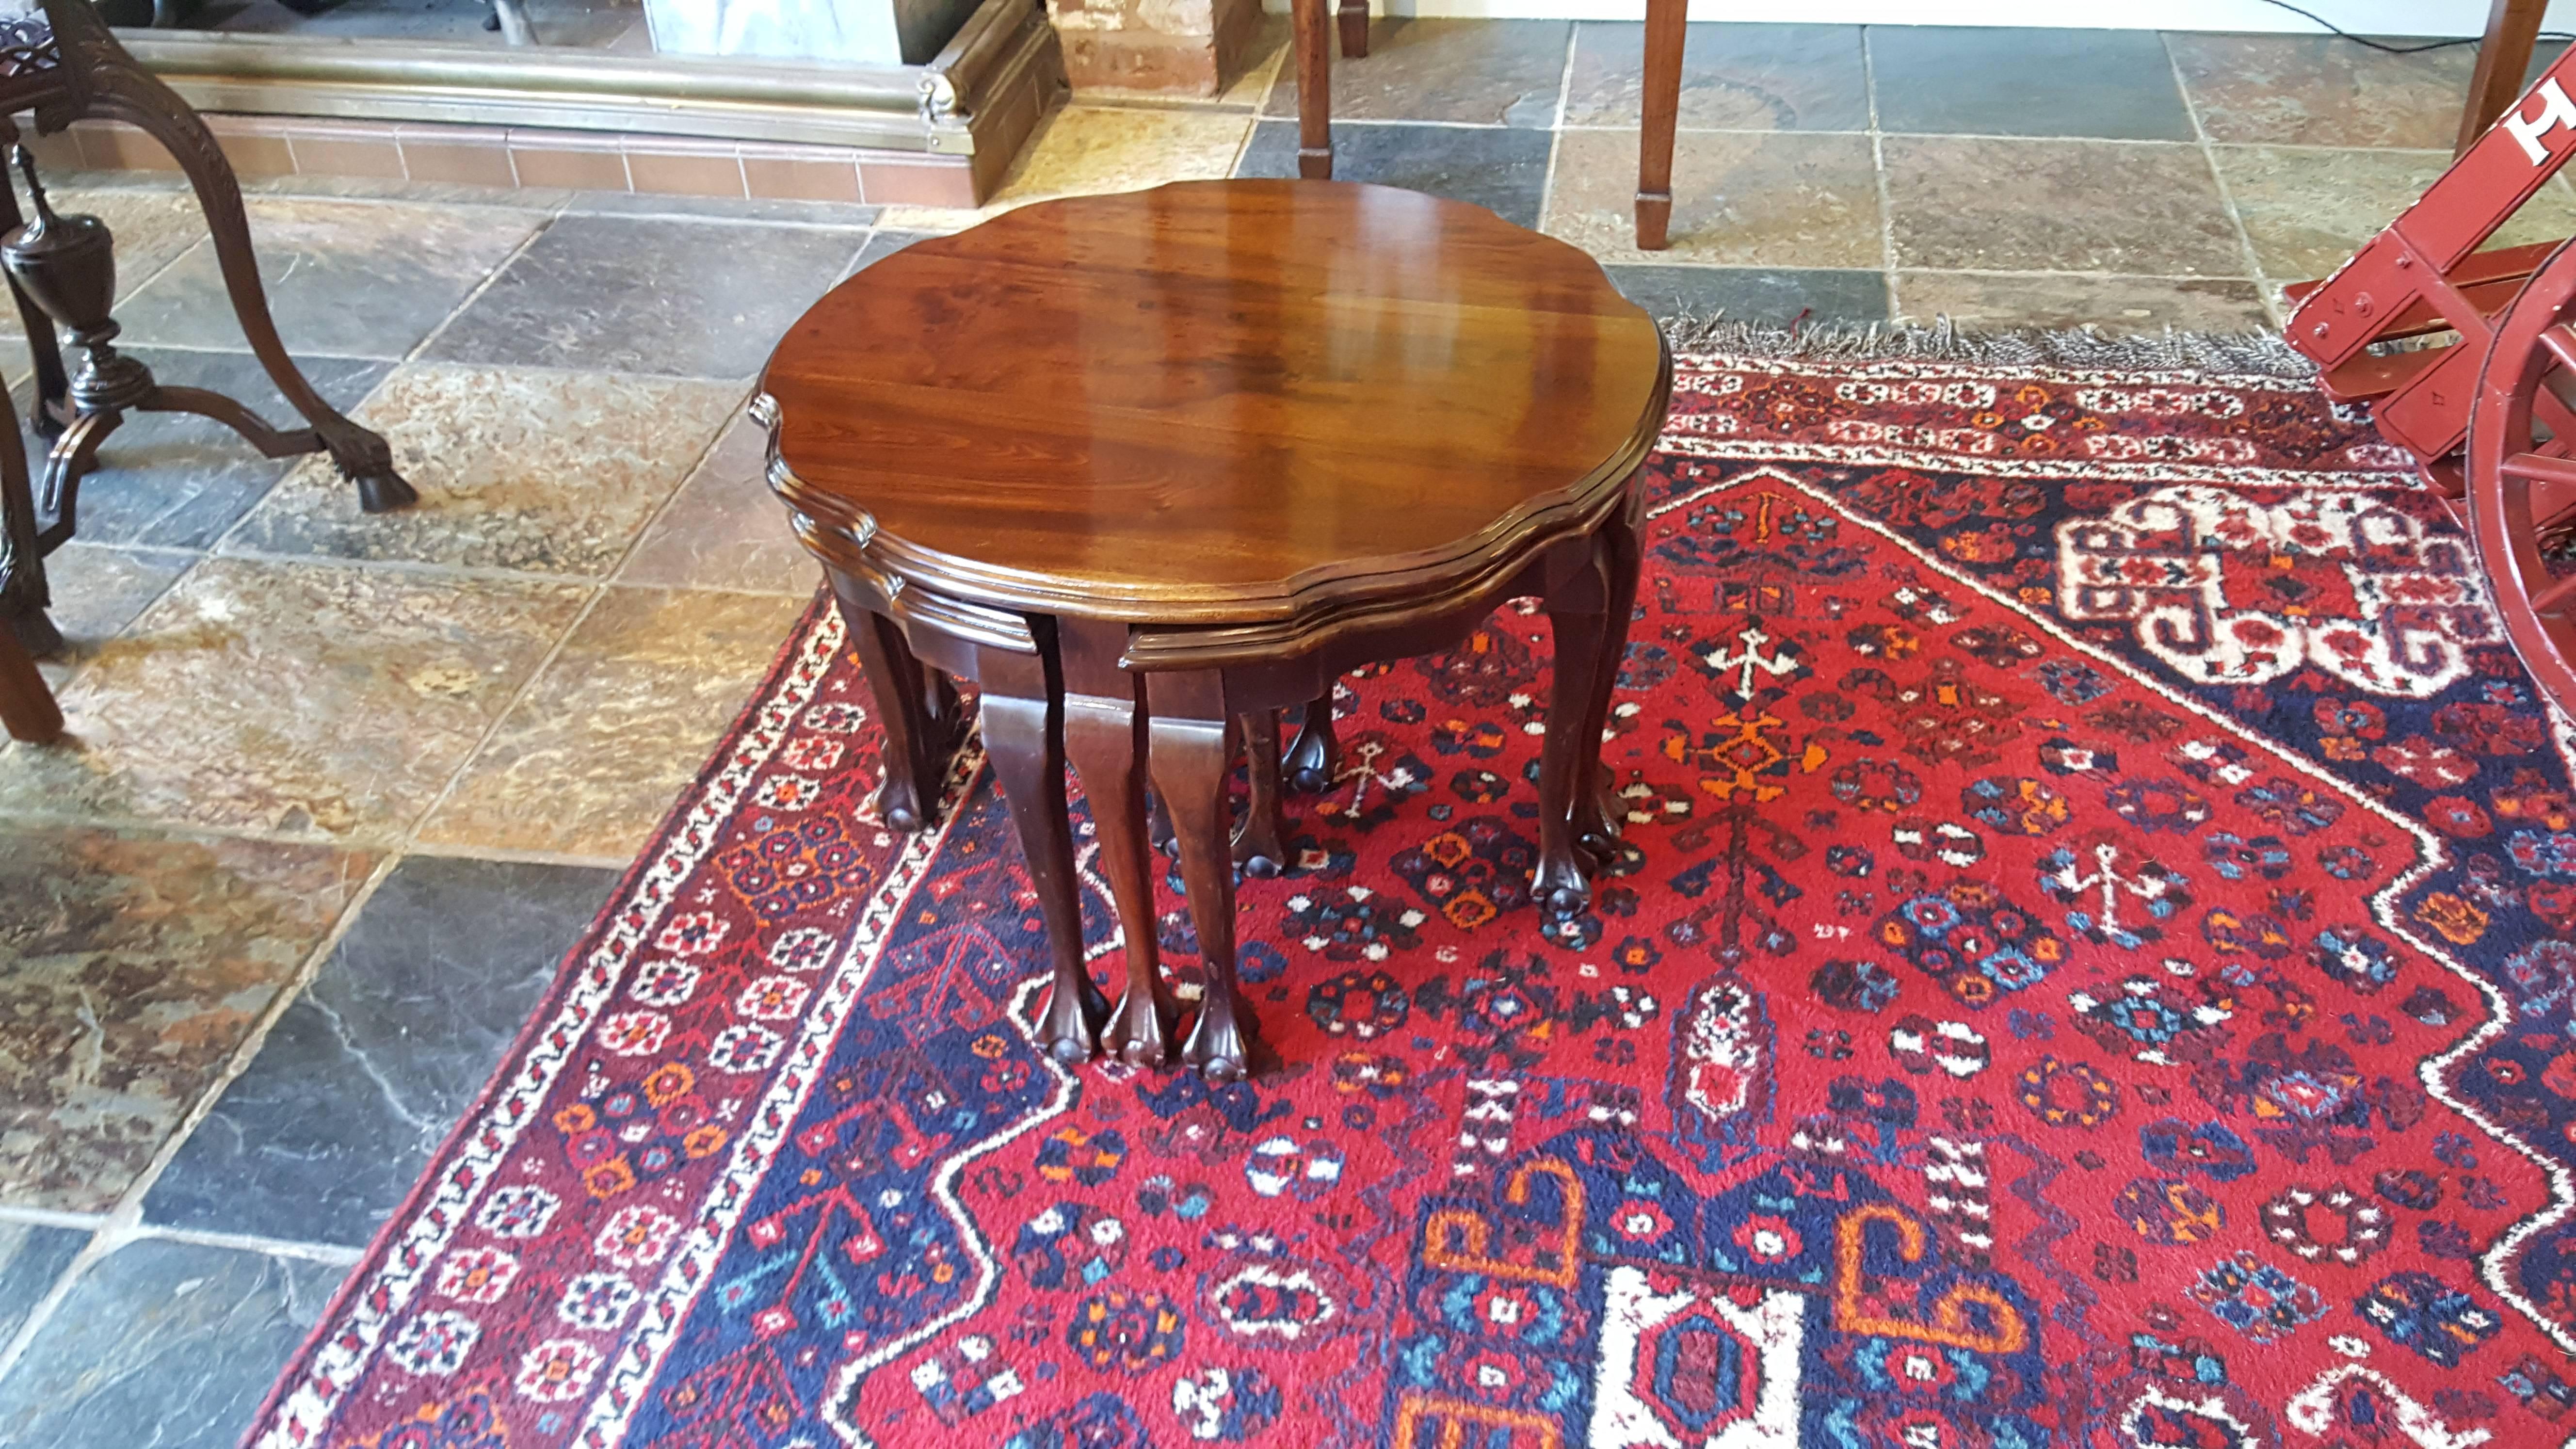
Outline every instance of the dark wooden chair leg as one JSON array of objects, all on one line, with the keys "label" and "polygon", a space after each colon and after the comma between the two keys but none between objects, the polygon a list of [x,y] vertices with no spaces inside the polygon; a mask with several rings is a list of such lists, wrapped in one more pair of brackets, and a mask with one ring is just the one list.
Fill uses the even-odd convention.
[{"label": "dark wooden chair leg", "polygon": [[[56,653],[64,641],[45,613],[49,599],[31,479],[15,408],[4,388],[0,391],[0,483],[0,635],[6,635],[6,656],[12,660]],[[46,715],[53,714],[52,731],[60,731],[60,720],[41,678],[28,661],[24,676],[17,676],[14,664],[0,663],[0,669],[14,676],[5,683],[9,733],[18,738],[51,738],[50,734],[21,733],[22,722],[32,729],[43,729]],[[43,700],[40,709],[31,699]]]},{"label": "dark wooden chair leg", "polygon": [[2547,6],[2547,0],[2491,0],[2490,14],[2474,70],[2455,145],[2455,157],[2464,153],[2520,97]]},{"label": "dark wooden chair leg", "polygon": [[1340,51],[1345,59],[1365,59],[1369,53],[1369,17],[1368,0],[1339,0],[1337,11]]},{"label": "dark wooden chair leg", "polygon": [[1330,127],[1330,91],[1331,39],[1327,8],[1329,0],[1292,0],[1292,47],[1297,68],[1299,149],[1299,176],[1303,179],[1331,179],[1334,165]]},{"label": "dark wooden chair leg", "polygon": [[850,647],[857,656],[877,702],[877,716],[884,738],[878,814],[890,828],[909,833],[924,829],[935,821],[954,740],[953,724],[928,717],[924,675],[937,676],[919,663],[898,628],[869,608],[844,579],[834,578],[835,596]]},{"label": "dark wooden chair leg", "polygon": [[1066,753],[1083,782],[1123,938],[1126,960],[1125,986],[1103,1029],[1103,1049],[1129,1065],[1160,1068],[1169,1063],[1177,1039],[1178,1006],[1158,967],[1158,926],[1146,816],[1147,722],[1142,678],[1119,667],[1128,632],[1123,624],[1060,618],[1058,640],[1064,675],[1064,736]]},{"label": "dark wooden chair leg", "polygon": [[1157,789],[1174,819],[1184,879],[1206,977],[1205,993],[1182,1052],[1182,1061],[1216,1085],[1244,1079],[1250,1070],[1251,1014],[1240,1000],[1235,973],[1234,883],[1227,834],[1227,789],[1231,763],[1222,676],[1212,671],[1153,675],[1148,686],[1153,715],[1150,730],[1152,768]]},{"label": "dark wooden chair leg", "polygon": [[1084,956],[1077,879],[1066,800],[1061,687],[1051,628],[1033,619],[1041,653],[1035,657],[985,647],[977,655],[985,748],[1019,836],[1048,939],[1053,964],[1050,989],[1040,1033],[1052,1057],[1068,1065],[1087,1059],[1095,1049],[1110,1006],[1091,979]]},{"label": "dark wooden chair leg", "polygon": [[1672,200],[1671,179],[1687,18],[1686,0],[1647,0],[1643,60],[1643,102],[1639,180],[1635,206],[1637,247],[1642,250],[1667,249]]},{"label": "dark wooden chair leg", "polygon": [[0,724],[12,738],[33,743],[50,743],[60,737],[64,722],[58,706],[31,656],[10,631],[0,628]]},{"label": "dark wooden chair leg", "polygon": [[1245,740],[1249,789],[1248,806],[1232,837],[1232,859],[1249,877],[1273,879],[1284,870],[1286,862],[1281,795],[1281,732],[1277,711],[1258,711],[1241,717],[1239,725]]},{"label": "dark wooden chair leg", "polygon": [[1328,684],[1323,695],[1308,704],[1297,736],[1282,762],[1286,786],[1302,794],[1323,794],[1333,787],[1339,760],[1333,721],[1333,692]]}]

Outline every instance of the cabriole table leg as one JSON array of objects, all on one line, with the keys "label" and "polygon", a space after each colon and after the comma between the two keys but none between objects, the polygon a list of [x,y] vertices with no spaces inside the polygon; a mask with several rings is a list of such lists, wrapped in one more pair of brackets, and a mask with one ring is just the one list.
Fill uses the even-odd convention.
[{"label": "cabriole table leg", "polygon": [[1123,937],[1126,959],[1125,985],[1103,1031],[1106,1052],[1134,1066],[1167,1066],[1177,1034],[1178,1009],[1159,969],[1156,913],[1146,815],[1147,717],[1143,709],[1142,678],[1119,667],[1128,629],[1121,623],[1060,618],[1058,641],[1064,673],[1064,736],[1067,755],[1082,780]]},{"label": "cabriole table leg", "polygon": [[1147,688],[1152,710],[1150,745],[1155,784],[1174,822],[1184,880],[1206,976],[1204,995],[1182,1052],[1182,1061],[1216,1085],[1242,1080],[1249,1072],[1253,1019],[1240,1001],[1235,977],[1234,888],[1226,795],[1231,766],[1222,675],[1213,670],[1151,675]]},{"label": "cabriole table leg", "polygon": [[991,648],[978,649],[977,668],[986,749],[1021,842],[1047,934],[1053,965],[1049,996],[1040,1032],[1052,1057],[1067,1064],[1083,1061],[1094,1052],[1110,1006],[1090,978],[1084,957],[1078,890],[1066,801],[1061,687],[1054,660],[1052,630],[1033,618],[1041,654],[1033,657]]},{"label": "cabriole table leg", "polygon": [[[960,735],[956,695],[938,672],[926,669],[913,654],[900,629],[870,608],[853,583],[835,574],[832,581],[849,645],[858,658],[875,699],[884,739],[879,814],[889,827],[909,834],[934,823],[949,760]],[[944,699],[945,715],[933,708]]]}]

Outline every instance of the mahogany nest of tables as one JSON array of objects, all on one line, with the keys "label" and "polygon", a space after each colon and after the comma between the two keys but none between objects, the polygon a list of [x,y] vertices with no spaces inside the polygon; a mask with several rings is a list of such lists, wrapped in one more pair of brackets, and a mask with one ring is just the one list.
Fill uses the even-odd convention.
[{"label": "mahogany nest of tables", "polygon": [[[1278,710],[1318,699],[1296,757],[1310,780],[1330,781],[1330,682],[1351,667],[1450,647],[1507,597],[1542,596],[1559,642],[1542,769],[1540,899],[1561,914],[1585,907],[1592,860],[1615,835],[1597,754],[1637,583],[1636,471],[1665,417],[1671,366],[1659,331],[1581,251],[1470,207],[1388,187],[1234,180],[1037,204],[889,256],[820,299],[770,360],[754,410],[771,430],[770,480],[833,583],[888,734],[882,813],[901,829],[926,825],[963,722],[947,674],[979,682],[985,745],[1018,828],[1048,928],[1056,976],[1042,1031],[1056,1056],[1077,1061],[1101,1045],[1139,1065],[1167,1062],[1179,1012],[1157,966],[1144,786],[1148,766],[1172,823],[1208,979],[1182,1058],[1217,1081],[1251,1070],[1252,1020],[1234,990],[1233,864],[1277,864]],[[1063,778],[1067,758],[1083,775],[1128,951],[1125,994],[1113,1009],[1085,971]],[[1230,849],[1226,785],[1238,739],[1251,747],[1255,800]]]}]

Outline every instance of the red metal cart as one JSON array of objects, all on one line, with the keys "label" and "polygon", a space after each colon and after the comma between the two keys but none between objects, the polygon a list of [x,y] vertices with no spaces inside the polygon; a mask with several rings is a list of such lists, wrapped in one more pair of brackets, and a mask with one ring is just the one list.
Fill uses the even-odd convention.
[{"label": "red metal cart", "polygon": [[2290,287],[2289,341],[2322,368],[2324,388],[2339,401],[2367,403],[2378,431],[2408,453],[2469,526],[2510,636],[2529,669],[2561,708],[2576,718],[2576,327],[2576,246],[2562,243],[2479,250],[2576,152],[2576,47],[2461,151],[2453,166],[2392,224],[2325,281]]}]

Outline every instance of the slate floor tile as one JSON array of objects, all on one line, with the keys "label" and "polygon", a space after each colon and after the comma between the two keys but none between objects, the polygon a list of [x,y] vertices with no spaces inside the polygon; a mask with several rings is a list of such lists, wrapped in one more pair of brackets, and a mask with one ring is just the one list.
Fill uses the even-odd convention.
[{"label": "slate floor tile", "polygon": [[146,832],[12,824],[0,832],[0,1009],[0,1203],[92,1213],[111,1209],[217,1076],[280,988],[301,968],[374,867],[371,856],[308,845],[158,835]]},{"label": "slate floor tile", "polygon": [[2204,154],[2195,146],[1892,135],[1884,141],[1885,181],[1898,265],[1918,269],[2097,272],[2137,275],[2243,277],[2249,266]]},{"label": "slate floor tile", "polygon": [[18,1365],[0,1382],[0,1443],[60,1449],[231,1449],[248,1428],[275,1375],[318,1319],[344,1270],[326,1263],[147,1237],[126,1244],[90,1266],[36,1334]]},{"label": "slate floor tile", "polygon": [[287,1008],[244,1074],[231,1083],[144,1199],[147,1223],[361,1248],[400,1200],[484,1083],[618,878],[612,870],[451,859],[414,855],[403,860],[373,895],[309,987]]},{"label": "slate floor tile", "polygon": [[851,230],[578,214],[557,219],[445,328],[424,355],[429,359],[487,365],[530,365],[701,378],[749,378],[804,309],[842,274],[863,240]]},{"label": "slate floor tile", "polygon": [[0,1222],[0,1344],[8,1343],[90,1238],[89,1231],[49,1225]]},{"label": "slate floor tile", "polygon": [[2153,31],[1897,25],[1869,27],[1867,40],[1879,125],[1888,132],[2180,141],[2197,139],[2162,39]]},{"label": "slate floor tile", "polygon": [[395,371],[356,415],[388,438],[397,465],[422,496],[415,506],[382,515],[362,513],[355,493],[326,458],[308,459],[276,487],[225,544],[225,550],[387,560],[589,577],[607,574],[745,399],[742,383],[531,368],[414,363]]},{"label": "slate floor tile", "polygon": [[[1749,23],[1710,23],[1687,26],[1678,124],[1683,129],[1857,131],[1868,128],[1868,98],[1858,26]],[[1567,126],[1636,127],[1642,114],[1642,23],[1584,22],[1577,25],[1564,117]]]},{"label": "slate floor tile", "polygon": [[1797,321],[1874,321],[1887,316],[1887,294],[1884,273],[1872,270],[1850,270],[1674,266],[1611,264],[1603,269],[1623,294],[1660,319],[1715,319],[1786,326]]},{"label": "slate floor tile", "polygon": [[[1332,128],[1336,157],[1335,179],[1403,187],[1484,207],[1516,225],[1536,227],[1546,186],[1551,136],[1543,131],[1428,125],[1365,124],[1336,121]],[[1295,123],[1264,120],[1255,129],[1235,173],[1239,177],[1290,178],[1297,176]]]},{"label": "slate floor tile", "polygon": [[621,582],[669,587],[726,589],[809,597],[821,579],[815,558],[795,539],[787,509],[765,483],[766,431],[745,418],[736,418],[646,533],[619,572]]},{"label": "slate floor tile", "polygon": [[[204,550],[296,466],[297,459],[267,459],[228,426],[192,413],[133,413],[100,445],[98,467],[79,484],[78,537],[85,542]],[[140,347],[129,350],[166,386],[207,388],[244,402],[281,430],[305,427],[251,353]],[[392,368],[389,362],[315,355],[297,359],[305,376],[327,401],[346,413],[356,408]],[[49,441],[26,432],[31,467],[40,468]],[[22,387],[17,398],[22,419],[32,415],[32,389]]]},{"label": "slate floor tile", "polygon": [[195,560],[193,554],[90,544],[75,540],[61,546],[45,560],[51,603],[48,613],[67,645],[59,656],[38,661],[52,688],[60,689],[78,669],[165,591]]},{"label": "slate floor tile", "polygon": [[[2324,278],[2385,227],[2449,167],[2449,152],[2220,146],[2212,149],[2263,276],[2276,282]],[[2561,178],[2547,183],[2487,244],[2498,247],[2561,239],[2576,231],[2576,194]]]},{"label": "slate floor tile", "polygon": [[1963,326],[1990,329],[2034,327],[2061,328],[2095,325],[2109,331],[2155,332],[2170,328],[2192,331],[2237,332],[2271,327],[2258,286],[2243,280],[1903,271],[1897,274],[1897,304],[1901,318],[1923,324],[1945,317]]},{"label": "slate floor tile", "polygon": [[0,754],[0,809],[149,819],[321,839],[387,843],[419,818],[578,611],[588,586],[445,577],[415,572],[216,558],[201,562],[119,637],[106,645],[60,696],[70,737],[49,747],[13,746]]},{"label": "slate floor tile", "polygon": [[[400,360],[446,318],[491,269],[514,251],[543,218],[540,212],[488,206],[469,207],[255,195],[245,202],[270,309],[289,350],[301,361],[319,355]],[[121,304],[116,313],[128,341],[210,349],[240,349],[246,345],[211,246],[192,248]]]},{"label": "slate floor tile", "polygon": [[2184,86],[2211,141],[2281,146],[2376,147],[2450,150],[2476,59],[2475,47],[2458,46],[2406,55],[2390,55],[2332,36],[2173,33],[2166,38]]},{"label": "slate floor tile", "polygon": [[1635,248],[1634,209],[1637,132],[1595,130],[1566,132],[1560,139],[1556,174],[1543,229],[1583,247],[1602,260],[1653,265],[1676,261],[1759,267],[1874,268],[1883,265],[1885,248],[1869,138],[1861,135],[1686,133],[1677,138],[1668,251],[1646,253]]},{"label": "slate floor tile", "polygon": [[623,860],[640,850],[766,671],[811,597],[615,587],[605,594],[485,745],[420,833],[427,842]]},{"label": "slate floor tile", "polygon": [[[1368,57],[1353,60],[1335,55],[1331,66],[1332,112],[1336,120],[1402,120],[1544,128],[1554,125],[1569,49],[1569,22],[1559,20],[1495,21],[1385,17],[1372,22]],[[1294,117],[1297,111],[1294,57],[1280,71],[1262,111],[1268,117]]]}]

